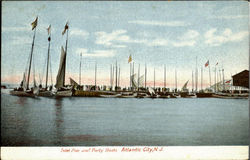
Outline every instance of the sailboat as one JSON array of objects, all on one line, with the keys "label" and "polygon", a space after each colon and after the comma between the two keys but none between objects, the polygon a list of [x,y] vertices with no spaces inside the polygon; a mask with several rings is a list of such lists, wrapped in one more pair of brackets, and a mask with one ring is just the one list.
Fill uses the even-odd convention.
[{"label": "sailboat", "polygon": [[189,92],[187,88],[187,83],[188,85],[189,79],[183,86],[180,93],[180,96],[186,98],[191,97],[195,97],[195,95],[193,94],[189,94]]},{"label": "sailboat", "polygon": [[19,96],[34,97],[38,95],[39,94],[39,90],[36,84],[35,77],[35,75],[34,70],[35,72],[34,65],[34,61],[33,64],[33,88],[29,88],[29,84],[31,69],[32,62],[33,56],[33,51],[35,38],[36,32],[36,28],[38,21],[38,17],[36,17],[35,21],[31,23],[32,27],[32,30],[34,30],[34,32],[32,44],[31,51],[29,59],[29,64],[28,73],[27,82],[26,79],[26,68],[23,75],[23,79],[21,83],[19,88],[15,88],[14,90],[10,91],[11,96],[12,95]]},{"label": "sailboat", "polygon": [[61,55],[59,67],[58,73],[56,79],[56,84],[55,86],[57,90],[56,89],[55,95],[58,97],[67,97],[72,96],[72,87],[66,87],[64,83],[65,81],[65,74],[66,52],[64,50],[63,45],[61,48]]},{"label": "sailboat", "polygon": [[40,88],[39,96],[50,97],[54,95],[52,91],[53,84],[52,86],[52,83],[50,87],[48,87],[47,83],[48,85],[48,73],[49,69],[50,57],[50,49],[51,33],[51,25],[47,28],[48,34],[48,43],[49,41],[48,45],[48,49],[47,60],[46,77],[45,88]]}]

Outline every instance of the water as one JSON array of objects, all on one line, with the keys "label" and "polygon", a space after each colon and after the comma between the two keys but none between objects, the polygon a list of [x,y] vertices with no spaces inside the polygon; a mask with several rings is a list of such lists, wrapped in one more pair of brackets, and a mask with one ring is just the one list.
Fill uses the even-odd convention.
[{"label": "water", "polygon": [[89,98],[83,98],[75,97],[59,99],[47,98],[40,97],[39,99],[12,96],[7,94],[1,93],[1,141],[3,146],[119,146],[128,145],[132,146],[139,145],[151,145],[155,146],[168,145],[232,145],[248,145],[248,129],[249,123],[248,100],[240,99],[218,99],[214,98],[194,99],[190,98],[170,99],[149,99]]}]

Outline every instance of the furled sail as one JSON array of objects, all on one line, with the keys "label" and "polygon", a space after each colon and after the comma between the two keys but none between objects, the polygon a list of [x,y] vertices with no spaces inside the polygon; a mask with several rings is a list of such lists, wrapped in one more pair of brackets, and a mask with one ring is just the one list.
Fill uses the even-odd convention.
[{"label": "furled sail", "polygon": [[70,79],[70,84],[74,87],[78,86],[79,84],[71,78]]},{"label": "furled sail", "polygon": [[144,85],[144,75],[143,75],[139,77],[139,87],[143,87]]},{"label": "furled sail", "polygon": [[63,47],[61,47],[61,55],[59,67],[58,73],[56,79],[56,83],[55,87],[58,88],[60,88],[64,86],[65,69],[65,66],[66,54]]},{"label": "furled sail", "polygon": [[182,91],[186,91],[187,89],[187,85],[189,81],[189,79],[184,85],[182,88]]},{"label": "furled sail", "polygon": [[26,75],[24,72],[23,77],[22,86],[20,87],[22,87],[25,92],[27,88]]},{"label": "furled sail", "polygon": [[136,79],[137,75],[135,74],[134,73],[131,77],[132,82],[132,86],[133,88],[137,88],[137,80],[136,82],[137,77]]}]

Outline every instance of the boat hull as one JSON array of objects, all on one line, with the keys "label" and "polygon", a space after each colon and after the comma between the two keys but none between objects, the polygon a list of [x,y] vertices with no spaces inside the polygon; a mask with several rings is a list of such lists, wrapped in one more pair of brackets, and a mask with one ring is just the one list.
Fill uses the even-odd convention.
[{"label": "boat hull", "polygon": [[29,92],[21,91],[16,91],[12,90],[11,92],[10,90],[10,94],[15,96],[28,97],[35,97],[35,94]]},{"label": "boat hull", "polygon": [[55,94],[56,97],[71,97],[72,95],[72,91],[70,90],[66,90],[62,91],[57,91]]},{"label": "boat hull", "polygon": [[54,96],[53,92],[49,91],[40,91],[38,95],[38,96],[47,97],[53,97]]},{"label": "boat hull", "polygon": [[212,98],[213,97],[213,93],[196,93],[197,98]]}]

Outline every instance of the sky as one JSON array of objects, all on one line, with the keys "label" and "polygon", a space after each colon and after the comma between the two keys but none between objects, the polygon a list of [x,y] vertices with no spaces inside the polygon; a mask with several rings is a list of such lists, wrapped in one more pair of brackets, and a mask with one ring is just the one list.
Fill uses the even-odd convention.
[{"label": "sky", "polygon": [[[232,75],[249,68],[248,4],[245,0],[240,2],[232,1],[228,2],[224,1],[191,2],[147,1],[136,2],[130,1],[117,2],[111,1],[103,2],[99,1],[75,1],[71,2],[63,1],[24,1],[20,2],[14,1],[3,1],[2,6],[2,31],[1,38],[2,42],[1,63],[1,82],[12,83],[20,83],[27,64],[31,49],[32,39],[34,33],[31,29],[31,24],[38,15],[38,22],[33,54],[36,80],[45,84],[45,65],[48,47],[48,37],[46,28],[51,24],[51,60],[53,84],[55,83],[60,61],[61,46],[65,46],[66,36],[62,36],[62,32],[67,21],[69,22],[69,34],[66,71],[66,83],[69,83],[69,76],[78,82],[79,74],[80,53],[82,53],[81,84],[94,84],[95,72],[95,62],[97,66],[97,85],[110,85],[110,65],[117,62],[120,67],[121,77],[121,86],[129,86],[130,65],[127,60],[130,54],[132,57],[136,74],[140,64],[140,75],[144,74],[145,64],[147,65],[147,85],[153,85],[154,76],[154,67],[156,72],[156,86],[163,86],[164,76],[164,65],[166,65],[166,79],[167,87],[171,88],[175,86],[175,69],[177,73],[177,84],[180,89],[188,79],[189,81],[188,87],[191,88],[192,74],[198,67],[198,84],[200,88],[201,76],[201,70],[203,70],[203,87],[209,86],[209,68],[210,66],[212,84],[214,83],[215,67],[217,71],[224,69],[225,79],[230,79]],[[209,60],[209,67],[203,66]],[[218,80],[221,76],[217,72]]]}]

